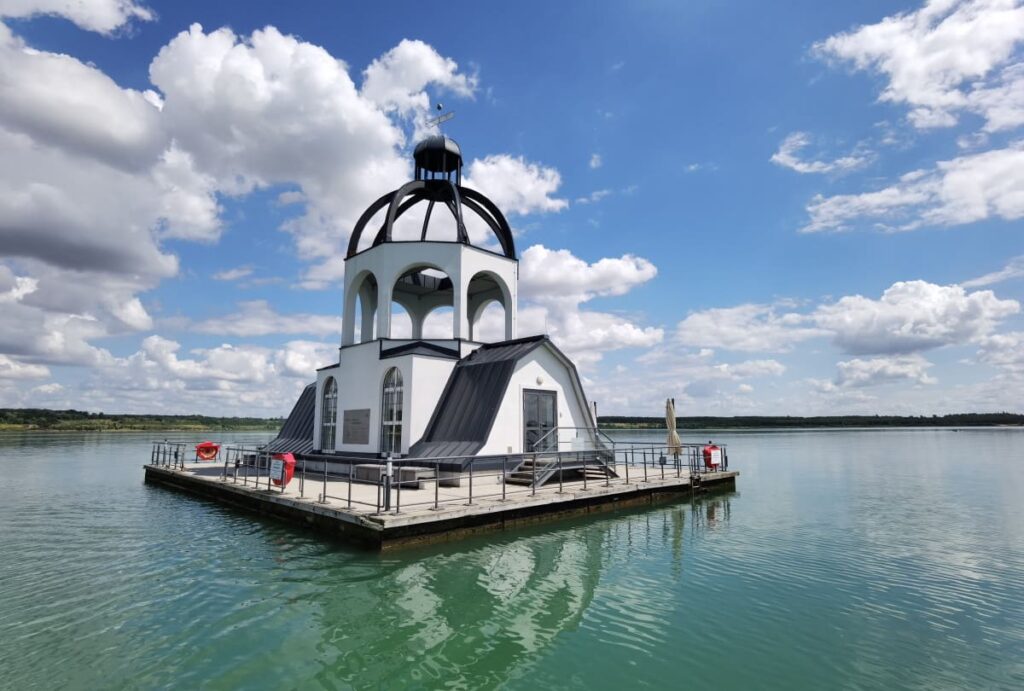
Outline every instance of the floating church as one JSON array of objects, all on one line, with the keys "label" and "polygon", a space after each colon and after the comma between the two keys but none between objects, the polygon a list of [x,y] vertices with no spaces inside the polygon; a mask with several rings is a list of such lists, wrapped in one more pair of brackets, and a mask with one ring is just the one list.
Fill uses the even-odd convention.
[{"label": "floating church", "polygon": [[737,472],[729,470],[724,446],[681,443],[675,431],[674,407],[666,404],[667,443],[616,439],[599,430],[574,363],[545,335],[517,337],[518,263],[513,235],[501,210],[483,194],[462,185],[462,156],[458,145],[448,137],[434,136],[414,147],[415,179],[375,200],[355,223],[345,258],[343,324],[337,362],[316,371],[316,380],[305,387],[276,439],[258,448],[204,442],[195,446],[194,461],[184,441],[154,442],[145,480],[384,549],[433,539],[449,539],[487,529],[505,529],[550,516],[564,516],[672,500],[716,489],[734,489]]},{"label": "floating church", "polygon": [[[580,443],[596,433],[596,424],[575,365],[546,335],[517,338],[518,262],[513,234],[502,211],[487,196],[462,184],[463,159],[458,143],[440,134],[424,140],[414,148],[415,179],[375,200],[358,219],[351,235],[345,260],[343,324],[337,363],[321,368],[302,394],[277,438],[263,450],[316,456],[318,460],[363,458],[368,463],[390,459],[451,459],[560,450],[559,429]],[[501,340],[484,339],[480,318],[491,303],[499,303],[505,313]],[[411,332],[397,338],[393,304],[401,305],[411,323]],[[441,333],[424,328],[430,314],[451,315],[450,328]],[[408,221],[414,217],[416,226],[410,231]],[[407,222],[397,231],[404,215]]]}]

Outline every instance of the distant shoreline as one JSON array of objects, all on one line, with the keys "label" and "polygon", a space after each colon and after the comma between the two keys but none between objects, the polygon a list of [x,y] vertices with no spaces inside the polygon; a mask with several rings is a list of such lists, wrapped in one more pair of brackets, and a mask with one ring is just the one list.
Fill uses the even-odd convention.
[{"label": "distant shoreline", "polygon": [[224,432],[277,432],[280,427],[157,427],[133,426],[101,427],[68,425],[56,427],[43,427],[25,424],[0,424],[0,433],[5,432],[27,431],[49,433],[76,432],[131,433],[143,432],[164,433],[184,433],[188,432],[201,433]]},{"label": "distant shoreline", "polygon": [[[994,413],[974,413],[933,416],[813,416],[806,417],[788,416],[687,417],[677,416],[676,423],[679,430],[698,429],[776,429],[853,428],[870,429],[928,427],[961,428],[974,427],[1024,427],[1024,415],[1004,412]],[[665,417],[603,416],[597,417],[599,427],[609,429],[666,429]]]},{"label": "distant shoreline", "polygon": [[[0,431],[155,432],[277,432],[284,423],[284,418],[220,417],[193,415],[143,415],[92,413],[73,410],[25,409],[0,409]],[[1004,412],[954,414],[939,416],[792,416],[676,417],[679,430],[708,429],[777,429],[854,428],[867,429],[921,427],[967,428],[972,427],[1024,427],[1024,415]],[[650,416],[597,416],[600,428],[630,430],[665,429],[665,418]]]},{"label": "distant shoreline", "polygon": [[277,432],[283,424],[284,418],[226,417],[219,417],[196,415],[142,415],[93,413],[71,410],[27,409],[0,409],[0,431],[83,432],[246,432],[258,431]]}]

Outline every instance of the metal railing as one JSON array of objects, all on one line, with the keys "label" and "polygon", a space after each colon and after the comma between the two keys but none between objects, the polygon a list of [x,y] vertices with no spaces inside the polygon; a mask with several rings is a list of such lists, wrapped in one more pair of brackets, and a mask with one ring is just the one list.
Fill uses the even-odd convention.
[{"label": "metal railing", "polygon": [[[554,443],[554,450],[562,450],[562,446],[569,445],[569,450],[576,450],[589,448],[593,450],[600,449],[605,449],[615,444],[615,440],[605,432],[595,427],[582,427],[560,426],[551,429],[533,442],[531,451],[539,452],[549,449]],[[567,436],[565,432],[572,432]]]},{"label": "metal railing", "polygon": [[[676,448],[654,443],[616,441],[606,435],[597,448],[501,455],[394,458],[389,461],[334,455],[307,455],[296,461],[293,481],[297,481],[299,499],[306,499],[307,488],[314,493],[309,499],[324,504],[339,502],[344,508],[378,514],[426,507],[435,511],[449,505],[471,505],[482,500],[504,500],[546,492],[587,491],[594,487],[612,487],[687,478],[692,489],[700,486],[702,477],[711,472],[728,470],[727,447],[718,444],[721,454],[719,468],[710,468],[705,461],[705,444],[685,443]],[[220,480],[283,494],[287,491],[286,483],[276,483],[271,472],[274,454],[249,446],[223,446],[217,460],[198,462],[188,461],[190,443],[154,441],[150,464],[181,470],[221,466]]]}]

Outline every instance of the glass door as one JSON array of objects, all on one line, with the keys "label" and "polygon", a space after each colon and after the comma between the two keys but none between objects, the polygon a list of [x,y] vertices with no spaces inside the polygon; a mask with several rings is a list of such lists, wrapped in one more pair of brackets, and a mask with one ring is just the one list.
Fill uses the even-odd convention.
[{"label": "glass door", "polygon": [[524,452],[556,451],[558,447],[557,431],[553,431],[557,426],[557,393],[552,391],[524,390]]}]

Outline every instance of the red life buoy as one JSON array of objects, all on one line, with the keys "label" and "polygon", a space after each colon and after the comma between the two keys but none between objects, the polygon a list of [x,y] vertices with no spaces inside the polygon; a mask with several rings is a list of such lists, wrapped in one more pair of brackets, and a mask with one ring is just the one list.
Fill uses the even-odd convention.
[{"label": "red life buoy", "polygon": [[219,453],[220,445],[209,441],[206,441],[199,444],[195,447],[197,459],[207,461],[216,459]]}]

